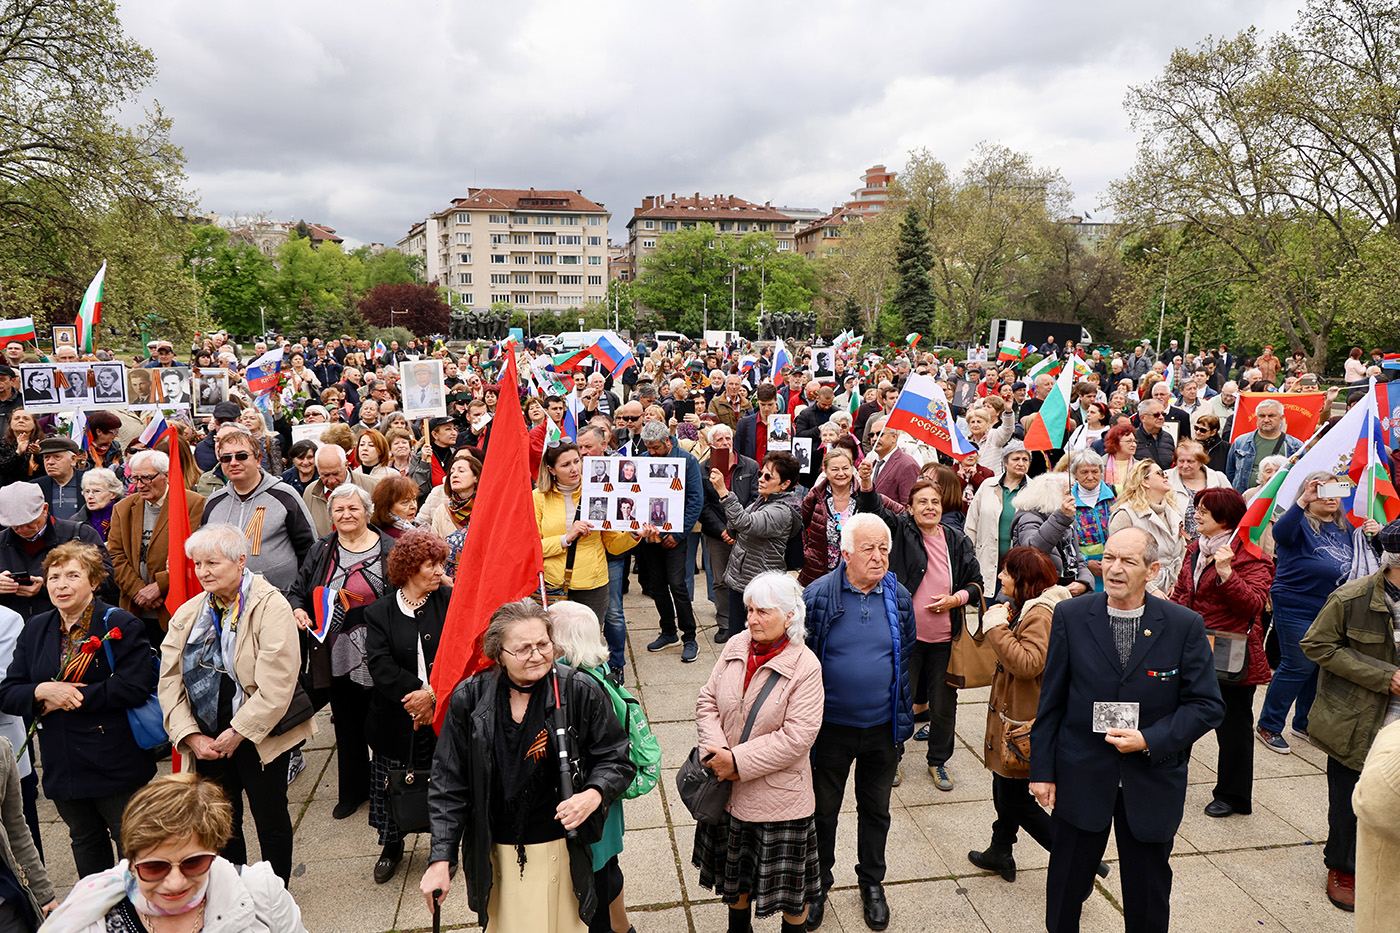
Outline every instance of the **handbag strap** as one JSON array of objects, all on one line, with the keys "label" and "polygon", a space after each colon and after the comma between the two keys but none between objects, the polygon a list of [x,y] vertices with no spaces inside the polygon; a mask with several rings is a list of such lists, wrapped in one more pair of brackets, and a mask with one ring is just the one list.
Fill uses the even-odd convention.
[{"label": "handbag strap", "polygon": [[764,702],[775,686],[781,676],[774,670],[766,681],[749,712],[740,740],[740,744],[747,742],[753,727],[758,712]]},{"label": "handbag strap", "polygon": [[102,642],[112,674],[115,674],[115,667],[114,654],[109,639],[105,638],[105,633],[110,630],[110,617],[115,607],[109,607],[103,617],[104,636]]}]

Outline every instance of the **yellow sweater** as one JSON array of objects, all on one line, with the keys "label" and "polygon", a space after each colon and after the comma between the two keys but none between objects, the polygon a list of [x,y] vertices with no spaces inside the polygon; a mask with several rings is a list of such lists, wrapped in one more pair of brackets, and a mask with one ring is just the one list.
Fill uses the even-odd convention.
[{"label": "yellow sweater", "polygon": [[[570,589],[592,589],[608,585],[607,556],[622,554],[634,547],[639,540],[626,531],[595,531],[578,539]],[[560,542],[567,529],[565,523],[565,505],[562,493],[556,490],[548,493],[537,491],[533,493],[537,524],[540,530],[546,585],[557,588],[563,585],[568,550]],[[578,507],[581,493],[577,491],[573,495],[576,507],[576,520],[584,515]]]}]

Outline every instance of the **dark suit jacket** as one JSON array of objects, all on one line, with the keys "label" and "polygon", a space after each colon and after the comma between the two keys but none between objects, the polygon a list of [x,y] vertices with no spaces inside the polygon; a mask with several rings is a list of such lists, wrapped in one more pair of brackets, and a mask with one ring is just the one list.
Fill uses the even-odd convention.
[{"label": "dark suit jacket", "polygon": [[[1148,594],[1135,646],[1125,668],[1121,665],[1109,626],[1106,594],[1097,593],[1062,601],[1054,610],[1037,718],[1032,730],[1031,781],[1057,783],[1055,815],[1086,832],[1104,831],[1112,821],[1120,780],[1132,837],[1147,843],[1170,843],[1181,821],[1187,785],[1187,771],[1192,743],[1221,723],[1225,712],[1201,615]],[[1123,754],[1091,728],[1094,702],[1139,702],[1139,726],[1149,752]]]},{"label": "dark suit jacket", "polygon": [[756,442],[759,420],[759,415],[756,410],[742,417],[739,421],[735,431],[734,449],[741,455],[756,460]]},{"label": "dark suit jacket", "polygon": [[875,491],[890,498],[902,506],[907,505],[910,489],[919,476],[919,465],[915,459],[905,451],[896,448],[890,455],[888,461],[875,478],[874,485]]}]

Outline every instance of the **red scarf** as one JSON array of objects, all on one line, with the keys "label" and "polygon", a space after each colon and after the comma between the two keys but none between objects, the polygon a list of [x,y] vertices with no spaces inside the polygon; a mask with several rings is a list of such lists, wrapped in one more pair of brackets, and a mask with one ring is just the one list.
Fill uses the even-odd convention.
[{"label": "red scarf", "polygon": [[744,681],[744,687],[746,691],[754,674],[758,668],[775,657],[790,643],[786,634],[779,639],[767,645],[763,645],[757,642],[751,642],[746,664],[746,669]]}]

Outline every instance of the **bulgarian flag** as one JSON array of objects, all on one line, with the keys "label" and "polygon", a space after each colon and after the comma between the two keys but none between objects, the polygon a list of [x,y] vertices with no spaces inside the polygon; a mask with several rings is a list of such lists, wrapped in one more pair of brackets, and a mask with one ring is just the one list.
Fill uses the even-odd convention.
[{"label": "bulgarian flag", "polygon": [[15,340],[22,341],[36,341],[36,335],[32,317],[25,317],[0,321],[0,344]]},{"label": "bulgarian flag", "polygon": [[996,361],[1000,362],[1019,361],[1025,358],[1027,354],[1025,345],[1019,342],[1012,340],[1004,340],[1001,344]]},{"label": "bulgarian flag", "polygon": [[1285,483],[1287,476],[1299,456],[1295,455],[1286,466],[1280,468],[1249,502],[1246,513],[1237,526],[1236,536],[1243,539],[1244,548],[1256,556],[1261,555],[1260,542],[1265,532],[1280,490]]},{"label": "bulgarian flag", "polygon": [[911,333],[906,336],[906,344],[911,349],[915,348],[921,337],[921,335],[917,333]]},{"label": "bulgarian flag", "polygon": [[1042,374],[1047,374],[1053,376],[1058,375],[1061,371],[1063,367],[1062,361],[1055,357],[1046,357],[1027,372],[1026,377],[1027,381],[1032,381],[1038,376]]},{"label": "bulgarian flag", "polygon": [[1056,382],[1036,413],[1026,431],[1024,445],[1027,450],[1047,450],[1063,448],[1070,407],[1070,393],[1074,378],[1073,367],[1062,367]]},{"label": "bulgarian flag", "polygon": [[94,340],[101,316],[105,278],[106,263],[105,260],[86,291],[75,324],[77,328],[81,352],[91,354],[94,350]]}]

